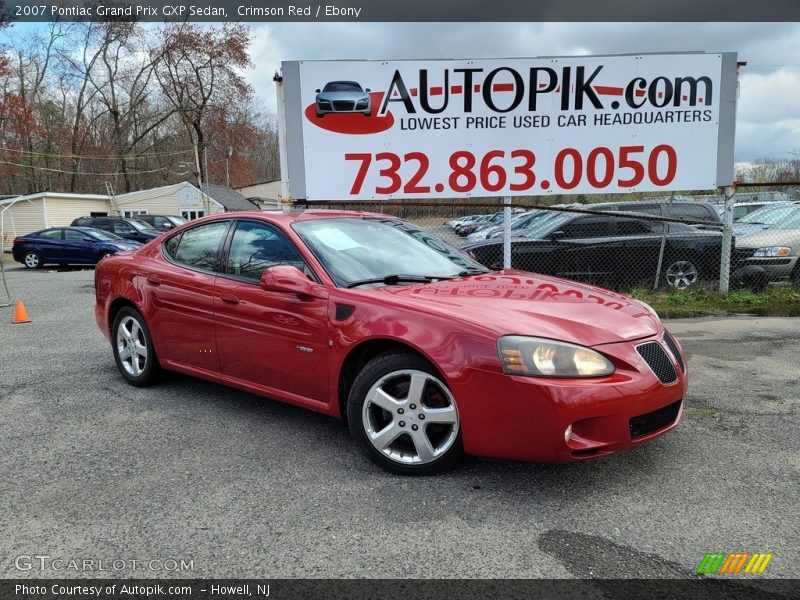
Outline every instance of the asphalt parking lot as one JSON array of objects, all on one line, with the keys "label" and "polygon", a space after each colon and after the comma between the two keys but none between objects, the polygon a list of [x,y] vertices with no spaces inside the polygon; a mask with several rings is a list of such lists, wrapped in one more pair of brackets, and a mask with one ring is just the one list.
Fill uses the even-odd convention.
[{"label": "asphalt parking lot", "polygon": [[93,321],[93,270],[28,272],[14,266],[6,272],[13,296],[25,300],[32,324],[11,325],[11,308],[0,309],[0,477],[3,499],[0,516],[0,577],[84,576],[88,573],[17,570],[14,557],[39,554],[66,559],[192,560],[193,572],[121,570],[110,575],[230,577],[495,577],[499,578],[574,577],[690,577],[706,552],[774,552],[764,577],[800,578],[800,435],[800,319],[731,318],[671,321],[668,325],[684,344],[690,358],[691,384],[683,422],[673,433],[622,455],[566,465],[535,465],[472,460],[446,476],[407,479],[380,471],[359,454],[342,424],[327,417],[184,376],[169,375],[156,387],[141,389],[126,386],[118,374],[109,347]]}]

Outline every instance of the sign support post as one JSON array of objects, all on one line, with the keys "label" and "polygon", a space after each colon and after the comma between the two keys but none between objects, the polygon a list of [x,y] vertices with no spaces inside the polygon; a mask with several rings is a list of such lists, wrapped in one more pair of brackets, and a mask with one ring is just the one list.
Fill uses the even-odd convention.
[{"label": "sign support post", "polygon": [[727,294],[729,290],[730,273],[733,235],[732,236],[733,224],[733,210],[734,204],[735,186],[725,186],[724,191],[725,201],[723,217],[723,230],[720,267],[720,277],[719,292],[722,294]]},{"label": "sign support post", "polygon": [[505,196],[503,199],[504,208],[503,235],[503,269],[511,269],[511,216],[512,212],[511,205],[512,200],[510,196]]}]

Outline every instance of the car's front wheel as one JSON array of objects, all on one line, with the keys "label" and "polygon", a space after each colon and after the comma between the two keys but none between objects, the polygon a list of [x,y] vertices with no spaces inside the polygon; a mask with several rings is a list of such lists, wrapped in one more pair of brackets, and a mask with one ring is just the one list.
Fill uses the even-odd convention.
[{"label": "car's front wheel", "polygon": [[371,460],[383,468],[399,474],[426,475],[442,472],[456,465],[463,457],[458,407],[449,388],[427,361],[417,355],[393,352],[379,355],[366,364],[355,380],[348,399],[347,412],[351,433]]},{"label": "car's front wheel", "polygon": [[23,258],[23,263],[26,268],[33,269],[41,268],[43,266],[43,262],[40,255],[35,252],[26,252]]},{"label": "car's front wheel", "polygon": [[150,385],[154,382],[158,371],[158,365],[149,329],[144,318],[139,311],[131,307],[123,307],[117,314],[114,320],[112,328],[112,344],[114,356],[118,369],[125,380],[132,385],[139,387]]}]

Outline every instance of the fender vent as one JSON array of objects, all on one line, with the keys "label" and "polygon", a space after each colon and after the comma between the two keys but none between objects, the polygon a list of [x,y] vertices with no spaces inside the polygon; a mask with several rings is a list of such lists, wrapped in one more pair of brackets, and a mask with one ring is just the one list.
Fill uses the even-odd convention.
[{"label": "fender vent", "polygon": [[349,305],[337,304],[335,310],[335,320],[340,321],[346,320],[348,318],[354,313],[356,307]]}]

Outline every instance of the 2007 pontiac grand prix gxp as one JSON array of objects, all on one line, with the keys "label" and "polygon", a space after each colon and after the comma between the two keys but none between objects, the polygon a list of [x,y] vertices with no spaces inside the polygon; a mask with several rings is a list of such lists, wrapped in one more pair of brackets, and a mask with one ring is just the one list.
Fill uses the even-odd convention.
[{"label": "2007 pontiac grand prix gxp", "polygon": [[652,309],[641,302],[599,288],[521,271],[488,271],[469,257],[409,223],[379,214],[312,210],[288,213],[240,213],[208,217],[185,224],[134,251],[103,259],[96,270],[96,320],[111,344],[118,369],[128,383],[141,387],[154,382],[159,368],[178,371],[346,419],[353,436],[373,461],[393,472],[427,475],[453,466],[465,454],[525,461],[568,461],[610,454],[651,440],[678,425],[687,386],[686,359],[677,341],[667,332]]}]

